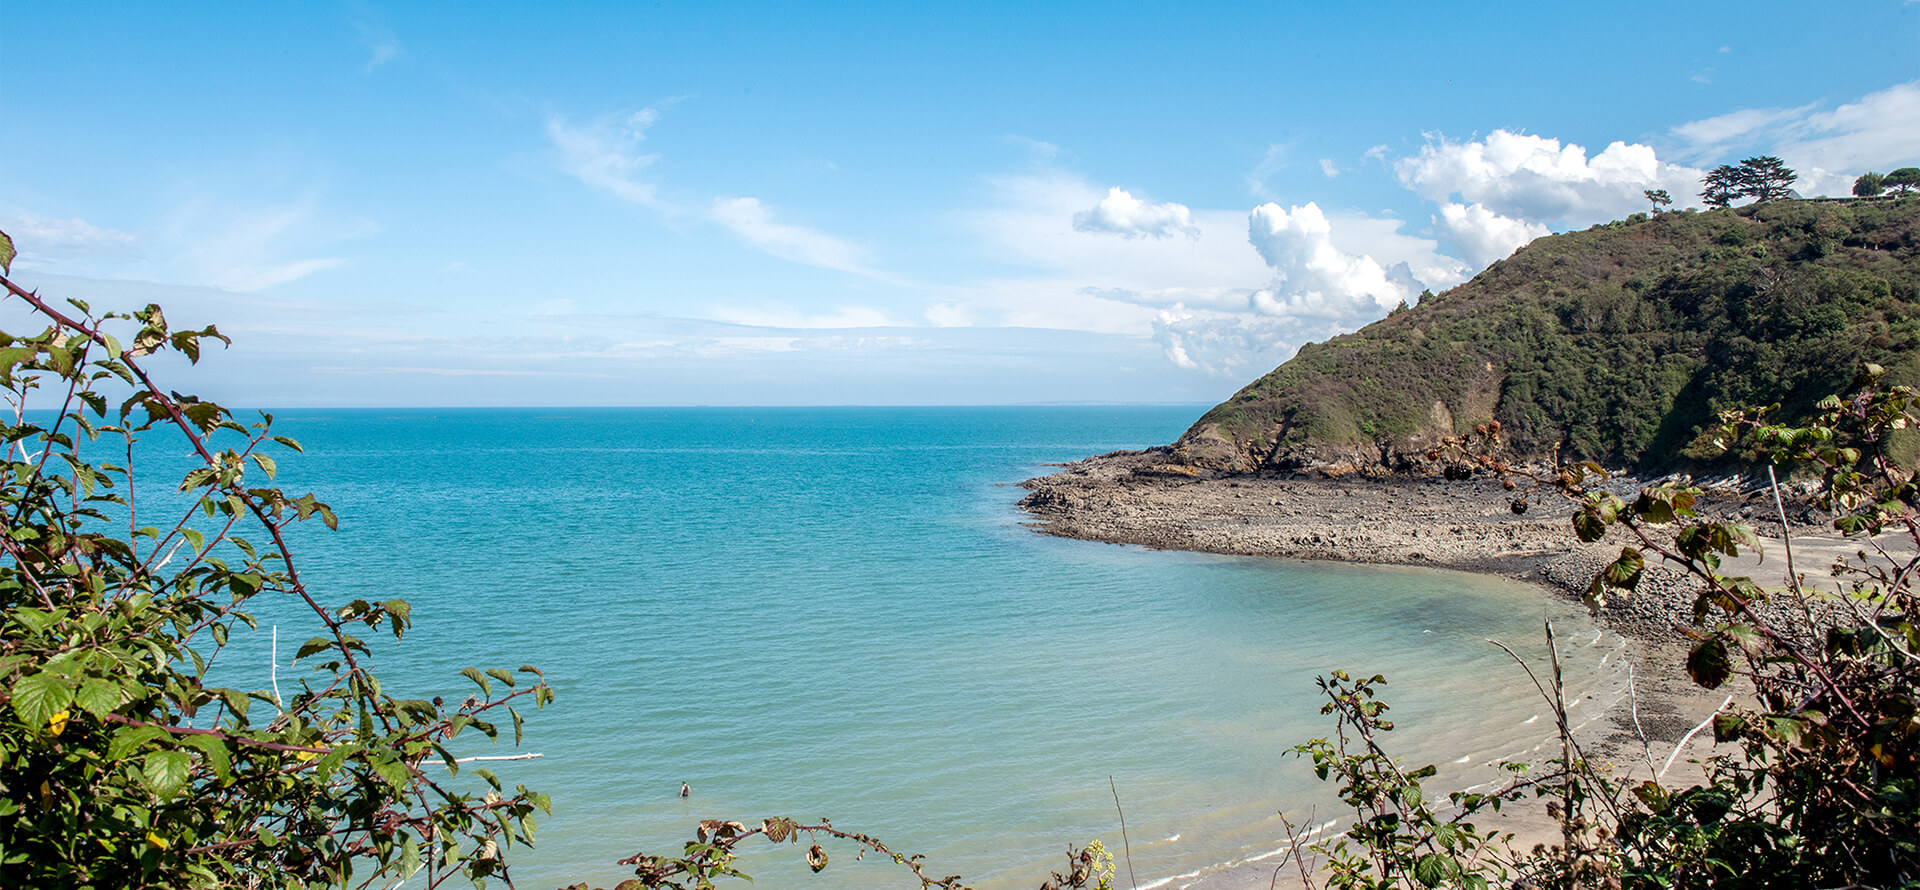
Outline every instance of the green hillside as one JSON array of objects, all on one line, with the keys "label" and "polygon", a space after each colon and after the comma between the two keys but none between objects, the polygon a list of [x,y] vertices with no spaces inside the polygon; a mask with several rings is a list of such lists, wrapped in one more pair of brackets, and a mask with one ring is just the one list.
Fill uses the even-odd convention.
[{"label": "green hillside", "polygon": [[1645,215],[1537,240],[1468,282],[1357,332],[1303,347],[1295,357],[1208,412],[1176,444],[1175,455],[1194,465],[1245,471],[1307,468],[1398,469],[1435,440],[1497,417],[1521,457],[1560,456],[1642,469],[1663,469],[1722,409],[1769,404],[1804,405],[1845,387],[1862,360],[1885,365],[1898,383],[1920,381],[1920,195],[1896,200],[1778,201],[1725,210]]}]

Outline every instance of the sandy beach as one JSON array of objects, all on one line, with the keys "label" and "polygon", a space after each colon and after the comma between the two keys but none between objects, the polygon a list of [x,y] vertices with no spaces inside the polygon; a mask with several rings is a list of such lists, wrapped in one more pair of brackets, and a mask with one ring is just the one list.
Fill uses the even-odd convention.
[{"label": "sandy beach", "polygon": [[[1021,502],[1041,533],[1077,539],[1226,554],[1430,566],[1506,576],[1540,585],[1542,595],[1577,599],[1600,568],[1620,553],[1621,541],[1581,544],[1571,531],[1571,505],[1554,494],[1540,495],[1516,513],[1513,495],[1494,480],[1387,479],[1230,476],[1196,473],[1158,451],[1118,452],[1063,465],[1058,473],[1023,482],[1032,493]],[[1649,759],[1664,764],[1680,742],[1727,700],[1729,689],[1708,691],[1693,685],[1682,670],[1696,584],[1676,571],[1651,565],[1634,595],[1616,598],[1599,617],[1626,640],[1636,675],[1632,699],[1576,734],[1587,755],[1647,779]],[[1749,521],[1762,537],[1762,550],[1728,562],[1726,570],[1749,575],[1765,587],[1783,585],[1788,574],[1771,492],[1726,490],[1709,499],[1702,512]],[[1786,511],[1798,571],[1812,583],[1822,579],[1836,558],[1852,554],[1860,542],[1840,539],[1817,513],[1789,504]],[[1218,890],[1271,886],[1281,856],[1230,865],[1169,882],[1166,886]],[[1557,837],[1556,825],[1533,807],[1500,817],[1502,830],[1516,831],[1529,845]],[[1694,734],[1663,779],[1668,784],[1697,780],[1700,769],[1689,761],[1705,756],[1712,746],[1711,730]],[[1607,486],[1625,497],[1637,492],[1641,482],[1619,477]],[[1279,886],[1299,886],[1298,870],[1291,864],[1280,870]]]}]

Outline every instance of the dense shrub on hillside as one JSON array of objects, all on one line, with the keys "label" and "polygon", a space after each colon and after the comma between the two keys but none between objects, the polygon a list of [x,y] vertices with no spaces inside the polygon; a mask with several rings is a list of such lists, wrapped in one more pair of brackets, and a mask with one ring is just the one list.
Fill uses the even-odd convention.
[{"label": "dense shrub on hillside", "polygon": [[1390,449],[1412,437],[1451,435],[1496,418],[1522,458],[1553,455],[1658,469],[1689,458],[1685,448],[1722,410],[1775,403],[1804,405],[1843,386],[1863,360],[1887,366],[1896,381],[1920,380],[1920,325],[1912,314],[1920,289],[1920,199],[1856,201],[1781,201],[1702,213],[1644,215],[1538,240],[1463,285],[1349,335],[1306,346],[1292,359],[1209,412],[1181,440],[1194,461],[1241,469],[1291,466],[1317,446]]}]

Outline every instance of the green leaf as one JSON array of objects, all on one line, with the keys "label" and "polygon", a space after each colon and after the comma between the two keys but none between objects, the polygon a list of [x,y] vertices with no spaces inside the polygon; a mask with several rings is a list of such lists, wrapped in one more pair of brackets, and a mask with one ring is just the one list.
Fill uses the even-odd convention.
[{"label": "green leaf", "polygon": [[476,683],[481,689],[484,695],[491,696],[491,688],[490,683],[484,674],[480,670],[475,667],[462,668],[461,674]]},{"label": "green leaf", "polygon": [[13,241],[6,233],[0,230],[0,270],[4,270],[5,274],[10,274],[10,264],[17,254]]},{"label": "green leaf", "polygon": [[1631,591],[1637,586],[1643,574],[1644,562],[1641,553],[1633,548],[1627,547],[1622,549],[1620,557],[1603,571],[1605,582],[1608,586],[1618,589]]},{"label": "green leaf", "polygon": [[516,683],[511,673],[505,670],[496,668],[486,669],[486,674],[502,682],[509,688],[513,688]]},{"label": "green leaf", "polygon": [[87,677],[82,680],[74,696],[74,702],[83,709],[97,718],[104,717],[120,704],[122,695],[119,685],[110,680],[97,677]]},{"label": "green leaf", "polygon": [[143,760],[142,777],[150,789],[163,800],[171,799],[184,788],[190,774],[191,758],[187,752],[178,750],[166,750],[149,753]]},{"label": "green leaf", "polygon": [[231,780],[231,756],[226,741],[216,736],[195,734],[182,737],[179,742],[200,752],[209,766],[223,782]]},{"label": "green leaf", "polygon": [[1437,886],[1451,875],[1454,865],[1448,858],[1436,853],[1429,853],[1418,860],[1414,868],[1414,877],[1422,886],[1429,887]]},{"label": "green leaf", "polygon": [[310,639],[300,647],[295,656],[294,661],[298,661],[316,653],[330,649],[333,645],[333,641],[322,637],[315,637]]},{"label": "green leaf", "polygon": [[57,713],[67,710],[73,699],[73,689],[65,678],[46,672],[40,672],[28,676],[15,683],[11,691],[13,709],[23,723],[37,730],[44,730]]},{"label": "green leaf", "polygon": [[116,761],[125,759],[131,754],[156,739],[169,735],[164,729],[153,726],[126,727],[114,733],[109,741],[107,759]]},{"label": "green leaf", "polygon": [[384,780],[397,792],[404,792],[409,776],[406,766],[392,757],[389,752],[382,751],[379,755],[372,757],[369,764],[373,771]]}]

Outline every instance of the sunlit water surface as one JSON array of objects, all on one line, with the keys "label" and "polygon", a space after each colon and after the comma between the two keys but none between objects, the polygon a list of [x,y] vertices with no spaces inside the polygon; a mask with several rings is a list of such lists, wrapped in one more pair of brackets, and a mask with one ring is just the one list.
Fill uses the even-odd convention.
[{"label": "sunlit water surface", "polygon": [[[1328,732],[1313,678],[1333,669],[1385,674],[1398,728],[1389,738],[1410,759],[1442,765],[1441,791],[1493,777],[1488,761],[1536,746],[1550,723],[1526,678],[1489,637],[1542,661],[1541,619],[1555,620],[1588,716],[1616,698],[1619,641],[1534,587],[1457,573],[1161,552],[1050,538],[1023,528],[1016,484],[1063,460],[1173,440],[1198,411],[1192,407],[384,411],[286,412],[276,428],[303,441],[307,454],[281,458],[284,487],[318,492],[342,517],[339,533],[303,528],[296,543],[309,583],[329,600],[405,597],[418,622],[402,646],[382,645],[378,665],[408,694],[466,696],[459,668],[540,666],[558,691],[558,702],[529,719],[525,747],[543,758],[497,765],[502,778],[550,793],[555,804],[533,851],[514,850],[515,883],[534,889],[631,876],[614,861],[637,851],[676,852],[701,818],[828,817],[986,888],[1035,886],[1067,846],[1098,838],[1130,854],[1142,885],[1273,851],[1285,841],[1278,812],[1300,825],[1329,817],[1328,791],[1289,747]],[[825,875],[808,875],[800,851],[753,844],[744,865],[762,887],[913,886],[901,869],[839,846]],[[263,604],[263,629],[280,622],[280,684],[298,681],[290,651],[313,630],[288,609]],[[267,647],[249,639],[222,660],[237,683],[268,684]],[[510,741],[463,745],[467,754],[514,754]]]}]

